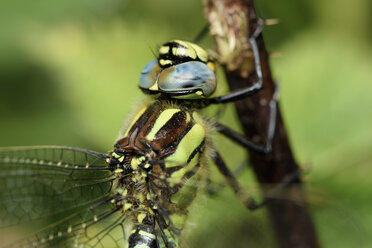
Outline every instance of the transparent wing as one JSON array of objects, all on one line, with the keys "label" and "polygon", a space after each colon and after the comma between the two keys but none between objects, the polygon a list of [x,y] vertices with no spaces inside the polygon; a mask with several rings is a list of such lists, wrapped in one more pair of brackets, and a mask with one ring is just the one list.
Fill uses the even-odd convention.
[{"label": "transparent wing", "polygon": [[[120,227],[123,217],[111,201],[111,188],[115,178],[105,161],[108,155],[78,148],[55,146],[41,146],[39,147],[20,147],[0,148],[0,238],[1,244],[11,244],[17,247],[22,246],[43,246],[47,247],[57,245],[63,247],[68,247],[73,244],[88,244],[92,246],[102,245],[102,240],[110,235],[116,227]],[[117,220],[102,226],[94,225],[99,222],[103,223],[112,218]],[[118,236],[109,238],[112,243]]]}]

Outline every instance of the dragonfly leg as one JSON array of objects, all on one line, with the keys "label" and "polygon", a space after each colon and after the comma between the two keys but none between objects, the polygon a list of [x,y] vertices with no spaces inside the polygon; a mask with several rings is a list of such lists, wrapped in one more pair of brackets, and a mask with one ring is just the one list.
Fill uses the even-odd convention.
[{"label": "dragonfly leg", "polygon": [[260,19],[258,22],[258,26],[251,37],[248,39],[253,54],[254,62],[255,69],[257,77],[257,81],[255,82],[249,87],[237,90],[229,93],[225,95],[207,99],[205,99],[205,105],[214,104],[218,104],[232,102],[242,99],[262,89],[263,81],[261,62],[258,48],[256,40],[259,35],[260,35],[262,30],[264,26],[264,20]]},{"label": "dragonfly leg", "polygon": [[274,94],[269,104],[270,111],[269,116],[269,121],[268,125],[267,130],[266,144],[257,144],[253,141],[249,140],[243,135],[239,133],[220,123],[216,122],[215,125],[216,130],[239,145],[248,149],[266,154],[272,151],[272,143],[275,132],[276,125],[277,107],[279,88],[277,85]]},{"label": "dragonfly leg", "polygon": [[255,200],[246,193],[243,189],[231,170],[227,167],[223,159],[217,150],[214,151],[213,160],[217,167],[220,172],[225,178],[229,186],[233,189],[234,193],[238,196],[240,200],[248,209],[253,210],[257,209],[262,205],[260,204],[256,204]]},{"label": "dragonfly leg", "polygon": [[248,194],[241,186],[237,180],[234,174],[227,166],[218,151],[215,150],[214,154],[213,159],[217,167],[220,172],[225,178],[230,186],[243,204],[250,210],[255,210],[262,207],[267,204],[269,200],[274,198],[289,185],[294,182],[298,181],[302,174],[302,171],[298,170],[291,174],[286,177],[280,182],[271,190],[267,192],[265,197],[262,201],[258,203],[251,197]]}]

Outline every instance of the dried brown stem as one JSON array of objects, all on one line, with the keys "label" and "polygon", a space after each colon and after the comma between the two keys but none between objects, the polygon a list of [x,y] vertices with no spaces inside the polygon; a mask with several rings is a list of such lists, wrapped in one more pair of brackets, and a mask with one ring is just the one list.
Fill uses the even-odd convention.
[{"label": "dried brown stem", "polygon": [[[216,43],[219,62],[223,65],[230,88],[234,90],[249,87],[256,78],[252,54],[248,40],[258,25],[258,18],[252,0],[204,0],[205,13],[210,26],[210,31]],[[285,195],[282,199],[275,198],[268,201],[267,207],[272,224],[276,234],[278,247],[313,248],[320,247],[318,242],[313,224],[305,203],[304,193],[301,186],[301,181],[298,177],[281,193]],[[260,56],[263,76],[263,88],[260,92],[235,103],[239,118],[246,136],[262,142],[258,137],[266,137],[269,118],[269,112],[268,103],[271,99],[275,88],[270,69],[268,55],[262,35],[258,36],[257,43]],[[293,156],[288,140],[284,124],[279,110],[277,115],[275,136],[273,142],[273,151],[267,155],[251,152],[250,157],[256,176],[261,185],[268,185],[279,184],[286,178],[299,172],[299,168]],[[268,189],[262,187],[263,193],[267,195]],[[296,202],[291,201],[296,198]]]}]

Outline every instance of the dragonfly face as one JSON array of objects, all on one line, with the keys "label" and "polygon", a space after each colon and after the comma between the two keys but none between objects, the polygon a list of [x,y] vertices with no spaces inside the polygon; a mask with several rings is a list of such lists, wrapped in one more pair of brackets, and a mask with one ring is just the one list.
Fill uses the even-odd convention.
[{"label": "dragonfly face", "polygon": [[204,49],[195,44],[186,41],[174,40],[161,46],[159,50],[159,57],[148,64],[142,71],[140,79],[140,88],[146,93],[151,94],[155,94],[159,93],[164,94],[172,98],[191,99],[197,99],[209,97],[216,90],[215,64]]}]

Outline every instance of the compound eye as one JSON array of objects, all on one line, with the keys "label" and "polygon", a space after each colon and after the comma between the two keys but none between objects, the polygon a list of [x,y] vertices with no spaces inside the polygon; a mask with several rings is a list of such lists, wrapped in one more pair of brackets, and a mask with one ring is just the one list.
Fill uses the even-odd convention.
[{"label": "compound eye", "polygon": [[172,66],[161,71],[158,81],[159,90],[165,93],[179,95],[190,95],[190,98],[201,98],[210,96],[214,92],[216,88],[216,79],[214,71],[208,66],[205,63],[197,61],[191,61]]},{"label": "compound eye", "polygon": [[139,81],[139,87],[143,89],[148,89],[155,84],[159,73],[160,73],[161,69],[158,63],[157,59],[155,59],[153,60],[145,66],[141,73]]}]

